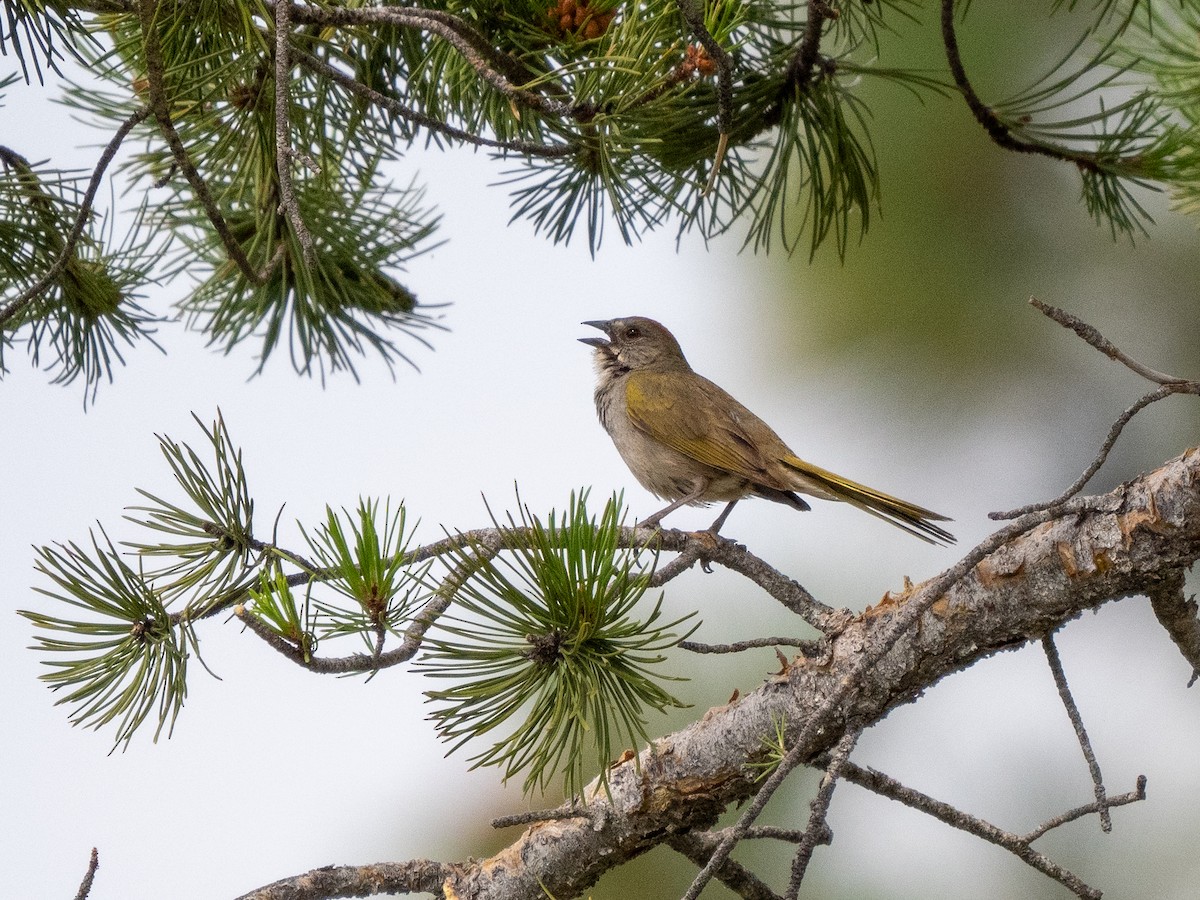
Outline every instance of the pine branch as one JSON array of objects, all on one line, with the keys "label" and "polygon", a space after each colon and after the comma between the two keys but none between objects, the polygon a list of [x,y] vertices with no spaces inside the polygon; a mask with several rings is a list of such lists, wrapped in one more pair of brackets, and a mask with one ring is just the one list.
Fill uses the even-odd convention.
[{"label": "pine branch", "polygon": [[[55,262],[37,281],[0,310],[0,329],[7,327],[35,300],[52,285],[72,259],[77,245],[92,215],[92,206],[105,172],[125,139],[134,128],[151,115],[151,109],[142,106],[123,122],[105,148],[95,166],[80,204],[74,223],[64,239],[62,248]],[[7,148],[0,147],[0,157],[6,165],[28,165],[23,159]]]},{"label": "pine branch", "polygon": [[196,166],[172,119],[165,87],[167,65],[162,53],[157,16],[160,8],[159,0],[138,0],[138,13],[143,39],[143,48],[147,68],[145,77],[149,106],[170,149],[176,165],[184,175],[231,260],[250,284],[262,285],[283,260],[284,244],[280,244],[277,253],[262,271],[256,270],[232,231],[226,218],[219,208],[206,181]]},{"label": "pine branch", "polygon": [[[731,706],[710,710],[704,717],[609,771],[607,793],[589,787],[587,819],[569,804],[561,809],[572,816],[541,821],[496,857],[457,868],[449,883],[458,896],[481,900],[513,900],[546,891],[563,898],[580,895],[603,873],[669,838],[670,830],[708,829],[726,807],[752,798],[761,786],[748,764],[763,757],[762,738],[783,718],[788,725],[789,745],[808,734],[803,761],[811,762],[842,738],[846,722],[859,721],[868,726],[949,674],[1064,625],[1082,612],[1135,593],[1200,559],[1200,449],[1189,452],[1105,495],[1073,499],[1055,515],[1041,513],[980,546],[986,550],[969,566],[958,565],[939,577],[865,610],[832,639],[830,663],[817,667],[798,662]],[[1065,569],[1062,547],[1078,550],[1077,564]],[[874,666],[861,666],[863,656],[879,660]],[[1108,798],[1110,808],[1131,798]],[[850,779],[854,769],[847,762],[842,775]]]},{"label": "pine branch", "polygon": [[[175,193],[166,203],[154,203],[139,231],[181,242],[177,256],[159,249],[140,283],[187,273],[201,282],[180,303],[188,321],[227,349],[252,336],[262,338],[260,370],[279,342],[287,340],[298,373],[356,372],[356,356],[375,350],[391,370],[396,359],[411,363],[384,331],[415,332],[434,323],[389,272],[425,247],[436,223],[416,189],[377,184],[378,165],[420,137],[487,148],[517,164],[505,177],[515,214],[558,243],[585,233],[593,253],[613,225],[626,243],[669,222],[708,238],[744,226],[746,245],[768,250],[775,239],[793,253],[807,236],[812,255],[830,239],[843,256],[880,206],[880,174],[872,145],[871,113],[857,84],[867,75],[902,86],[919,96],[946,91],[942,75],[878,65],[885,38],[897,41],[885,16],[913,16],[899,0],[867,4],[701,4],[688,0],[633,5],[566,3],[556,13],[478,5],[201,4],[194,19],[171,3],[112,1],[68,5],[101,13],[111,50],[86,45],[84,21],[19,2],[1,49],[13,49],[24,64],[55,60],[51,42],[78,50],[110,90],[71,88],[70,103],[113,124],[115,149],[129,132],[131,115],[146,103],[154,126],[147,149],[121,170]],[[953,0],[942,0],[940,24],[952,84],[991,139],[1004,149],[1052,158],[1079,170],[1087,211],[1118,234],[1144,228],[1149,219],[1138,190],[1172,187],[1191,209],[1200,183],[1191,35],[1196,17],[1188,8],[1147,11],[1144,25],[1102,3],[1063,62],[1007,103],[989,105],[976,93],[959,48]],[[0,311],[0,323],[30,326],[90,362],[63,365],[62,382],[84,373],[90,385],[121,358],[112,341],[90,340],[78,322],[57,325],[31,301],[55,282],[43,279]],[[109,326],[122,337],[145,334],[140,319]],[[62,258],[52,236],[41,235],[39,259]],[[1143,79],[1131,97],[1124,82]]]}]

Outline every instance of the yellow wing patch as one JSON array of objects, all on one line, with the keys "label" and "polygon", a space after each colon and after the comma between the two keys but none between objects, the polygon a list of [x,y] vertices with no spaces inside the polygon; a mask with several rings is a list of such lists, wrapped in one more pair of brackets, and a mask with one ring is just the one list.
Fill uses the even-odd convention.
[{"label": "yellow wing patch", "polygon": [[710,392],[721,389],[692,373],[633,372],[626,382],[627,412],[634,425],[652,438],[704,464],[754,480],[763,478],[760,456],[749,442],[728,428],[718,427],[710,431],[705,423],[723,423],[726,418]]}]

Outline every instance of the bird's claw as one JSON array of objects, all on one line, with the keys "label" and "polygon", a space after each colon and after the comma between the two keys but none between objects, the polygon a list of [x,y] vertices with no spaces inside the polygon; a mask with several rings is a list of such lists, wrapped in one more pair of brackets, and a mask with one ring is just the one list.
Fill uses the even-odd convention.
[{"label": "bird's claw", "polygon": [[[691,532],[690,534],[693,539],[713,549],[716,548],[719,537],[711,528],[703,531]],[[701,569],[705,574],[712,574],[714,570],[712,569],[710,556],[702,550],[698,556]]]}]

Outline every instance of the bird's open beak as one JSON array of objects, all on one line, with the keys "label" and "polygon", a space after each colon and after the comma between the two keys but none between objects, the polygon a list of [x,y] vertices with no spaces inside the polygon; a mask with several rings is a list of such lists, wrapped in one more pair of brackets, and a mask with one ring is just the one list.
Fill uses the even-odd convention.
[{"label": "bird's open beak", "polygon": [[[609,341],[599,337],[590,337],[586,338],[577,339],[581,342],[597,348],[609,348],[611,345]],[[598,320],[596,321],[586,321],[581,324],[598,329],[610,335],[609,327],[611,322]]]}]

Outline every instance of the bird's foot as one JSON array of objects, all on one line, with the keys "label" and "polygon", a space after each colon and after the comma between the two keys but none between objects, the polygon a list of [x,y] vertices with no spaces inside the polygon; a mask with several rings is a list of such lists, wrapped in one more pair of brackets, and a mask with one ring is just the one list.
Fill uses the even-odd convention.
[{"label": "bird's foot", "polygon": [[[691,532],[690,536],[694,539],[712,549],[715,550],[720,539],[719,535],[712,527],[703,531]],[[702,571],[707,574],[713,574],[710,555],[702,550],[698,557]]]}]

